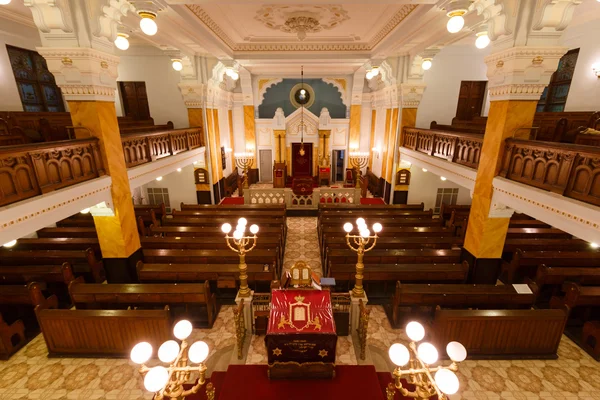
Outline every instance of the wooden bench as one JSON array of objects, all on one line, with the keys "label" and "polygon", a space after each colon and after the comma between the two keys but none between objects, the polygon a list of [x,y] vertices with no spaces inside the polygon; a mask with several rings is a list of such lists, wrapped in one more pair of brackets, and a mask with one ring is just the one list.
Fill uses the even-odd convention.
[{"label": "wooden bench", "polygon": [[360,204],[362,205],[346,204],[335,205],[327,204],[319,204],[319,214],[326,212],[334,214],[344,214],[351,213],[360,214],[374,210],[415,210],[424,211],[424,203],[420,203],[418,204],[397,204],[393,205],[381,204]]},{"label": "wooden bench", "polygon": [[436,307],[461,308],[527,308],[532,306],[535,302],[539,291],[535,283],[528,284],[532,293],[518,293],[512,285],[460,284],[403,284],[399,281],[396,285],[396,289],[391,304],[391,310],[388,314],[391,318],[392,327],[397,327],[404,322],[400,317],[400,307],[407,309],[406,316],[413,316],[423,309],[428,309],[427,314],[431,313]]},{"label": "wooden bench", "polygon": [[77,309],[108,309],[112,310],[132,308],[152,308],[168,306],[171,311],[172,319],[188,319],[198,328],[211,328],[218,312],[215,295],[211,293],[209,282],[176,284],[160,283],[146,284],[89,284],[73,281],[69,287],[69,292],[73,303]]},{"label": "wooden bench", "polygon": [[517,283],[521,282],[526,278],[532,279],[535,275],[538,265],[542,264],[546,264],[550,266],[573,267],[600,267],[600,251],[524,251],[518,248],[514,253],[511,262],[502,261],[502,277],[505,279],[505,283]]},{"label": "wooden bench", "polygon": [[[215,290],[226,289],[237,289],[239,286],[239,264],[167,264],[145,263],[140,260],[137,264],[137,271],[139,282],[157,282],[168,283],[197,282],[210,281]],[[278,279],[278,274],[275,263],[268,264],[258,263],[247,263],[248,285],[256,291],[269,286],[272,280]]]},{"label": "wooden bench", "polygon": [[214,210],[223,211],[228,210],[232,211],[237,214],[239,214],[241,209],[244,212],[252,210],[253,211],[264,211],[266,212],[276,210],[285,210],[286,208],[285,204],[259,204],[229,205],[225,204],[217,205],[208,205],[188,204],[184,204],[183,201],[180,205],[181,211],[188,210]]},{"label": "wooden bench", "polygon": [[550,308],[560,308],[566,305],[572,310],[578,307],[595,307],[600,306],[600,286],[582,286],[574,282],[565,282],[562,286],[563,297],[557,296],[553,296],[550,301]]},{"label": "wooden bench", "polygon": [[67,228],[55,227],[57,228],[44,228],[37,231],[38,238],[67,238],[71,237],[88,238],[97,238],[97,233],[95,227],[89,227],[75,228],[71,227]]},{"label": "wooden bench", "polygon": [[[552,296],[559,295],[563,284],[567,282],[574,282],[583,285],[600,285],[600,268],[570,267],[550,267],[544,264],[538,266],[536,274],[533,280],[538,286],[540,290],[540,294],[538,297],[538,305],[546,305]],[[528,277],[525,282],[531,282]]]},{"label": "wooden bench", "polygon": [[546,309],[516,310],[495,309],[491,310],[442,310],[435,311],[435,316],[430,330],[432,334],[432,343],[439,349],[445,348],[446,344],[452,341],[458,341],[465,346],[469,359],[485,359],[489,358],[500,359],[556,359],[559,346],[568,316],[568,312],[562,309],[550,310]]},{"label": "wooden bench", "polygon": [[36,309],[36,315],[46,343],[50,357],[62,356],[93,357],[128,357],[133,347],[142,340],[148,342],[156,349],[165,341],[171,339],[173,323],[168,305],[164,310],[57,310],[38,307]]},{"label": "wooden bench", "polygon": [[507,239],[530,238],[535,238],[540,239],[544,238],[551,239],[571,239],[573,236],[559,229],[553,228],[513,228],[509,227],[507,233]]},{"label": "wooden bench", "polygon": [[93,250],[90,248],[84,251],[70,250],[41,250],[29,251],[25,250],[21,251],[4,249],[0,250],[0,266],[19,266],[42,265],[63,265],[64,262],[69,262],[73,271],[76,276],[84,276],[88,282],[94,282],[99,283],[105,281],[105,273],[102,262],[97,259]]},{"label": "wooden bench", "polygon": [[75,278],[70,263],[64,263],[61,265],[41,265],[19,266],[0,266],[0,283],[3,285],[26,284],[32,282],[44,282],[47,292],[58,297],[60,307],[65,307],[70,305],[70,300],[68,292],[68,286]]}]

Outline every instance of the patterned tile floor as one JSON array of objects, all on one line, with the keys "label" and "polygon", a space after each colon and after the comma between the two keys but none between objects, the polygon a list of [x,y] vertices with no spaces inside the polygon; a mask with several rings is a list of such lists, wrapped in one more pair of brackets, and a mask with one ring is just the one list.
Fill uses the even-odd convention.
[{"label": "patterned tile floor", "polygon": [[[33,399],[56,400],[61,399],[110,400],[149,399],[153,396],[144,391],[136,366],[124,359],[48,359],[44,338],[40,335],[7,361],[0,361],[0,399]],[[567,338],[563,337],[559,349],[559,358],[555,360],[522,360],[476,361],[468,360],[461,364],[459,372],[461,391],[450,399],[562,400],[579,399],[600,400],[600,365]],[[303,259],[317,271],[321,273],[316,232],[316,218],[288,218],[288,239],[284,265],[287,269],[297,260]],[[372,306],[368,337],[371,353],[382,355],[376,363],[379,367],[389,362],[386,356],[389,346],[396,341],[407,342],[404,331],[392,329],[381,306]],[[211,349],[211,355],[221,354],[231,348],[234,342],[233,314],[231,306],[224,306],[211,330],[194,330],[194,339],[206,340]],[[264,336],[253,336],[246,364],[257,364],[266,363]],[[339,338],[336,361],[340,364],[357,364],[351,338]]]}]

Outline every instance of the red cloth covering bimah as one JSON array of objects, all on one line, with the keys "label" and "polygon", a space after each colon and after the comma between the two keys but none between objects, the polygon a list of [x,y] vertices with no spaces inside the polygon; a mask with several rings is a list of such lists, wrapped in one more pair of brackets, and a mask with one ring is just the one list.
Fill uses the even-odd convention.
[{"label": "red cloth covering bimah", "polygon": [[308,363],[312,362],[327,363],[334,363],[337,338],[329,291],[309,290],[273,290],[272,295],[269,323],[265,340],[268,353],[268,363],[284,362]]}]

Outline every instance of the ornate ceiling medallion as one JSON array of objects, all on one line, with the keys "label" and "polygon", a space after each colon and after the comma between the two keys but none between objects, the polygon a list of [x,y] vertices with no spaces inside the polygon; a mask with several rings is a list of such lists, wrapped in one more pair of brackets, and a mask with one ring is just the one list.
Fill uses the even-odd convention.
[{"label": "ornate ceiling medallion", "polygon": [[261,22],[269,28],[287,33],[295,33],[301,41],[305,39],[308,33],[315,33],[325,30],[331,29],[343,22],[350,19],[347,12],[343,9],[341,5],[317,5],[313,6],[297,5],[281,5],[272,4],[262,6],[257,12],[255,19]]},{"label": "ornate ceiling medallion", "polygon": [[310,108],[314,104],[315,100],[315,93],[313,88],[309,84],[305,83],[298,83],[291,89],[289,97],[290,97],[290,101],[295,108],[300,108],[303,104],[305,108]]}]

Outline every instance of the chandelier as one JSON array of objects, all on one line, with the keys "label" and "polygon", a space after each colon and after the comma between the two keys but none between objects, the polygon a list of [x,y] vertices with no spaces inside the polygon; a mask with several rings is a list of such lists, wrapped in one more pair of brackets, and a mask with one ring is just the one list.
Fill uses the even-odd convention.
[{"label": "chandelier", "polygon": [[301,132],[301,144],[299,152],[300,157],[305,155],[303,136],[304,134],[304,121],[303,116],[304,106],[306,102],[306,90],[304,89],[303,82],[303,66],[301,66],[301,85],[300,96],[299,94],[301,101],[301,122],[300,126]]},{"label": "chandelier", "polygon": [[[192,324],[186,320],[181,320],[174,326],[173,333],[177,339],[181,340],[181,345],[174,340],[165,341],[159,348],[157,354],[160,361],[166,363],[169,367],[157,366],[150,368],[144,364],[152,357],[152,346],[147,342],[141,342],[134,346],[131,352],[131,360],[135,363],[141,365],[139,372],[144,378],[144,385],[147,390],[156,394],[154,399],[161,400],[165,398],[182,399],[189,395],[196,393],[206,384],[205,374],[207,369],[204,363],[209,353],[209,346],[203,341],[196,341],[190,346],[186,340],[192,332]],[[184,384],[191,380],[192,373],[198,373],[198,380],[188,389],[184,389]],[[208,383],[207,392],[213,390],[212,385]],[[189,365],[191,362],[198,365]]]},{"label": "chandelier", "polygon": [[304,16],[295,16],[287,19],[284,24],[289,30],[291,32],[296,33],[299,40],[302,41],[306,38],[308,32],[313,32],[319,30],[320,24],[318,20],[312,17]]},{"label": "chandelier", "polygon": [[[393,344],[389,350],[389,356],[391,360],[397,367],[393,372],[395,384],[389,383],[387,390],[388,398],[392,398],[395,390],[399,391],[402,396],[419,399],[428,399],[435,395],[441,400],[447,400],[449,395],[456,393],[459,388],[459,381],[457,376],[458,364],[466,359],[467,351],[461,343],[453,341],[446,346],[446,351],[452,362],[449,366],[442,366],[432,367],[438,360],[438,351],[432,343],[422,342],[417,346],[416,342],[420,342],[425,336],[425,329],[420,323],[412,321],[406,327],[406,333],[411,341],[408,348],[402,344],[398,343]],[[410,391],[403,386],[401,379],[405,379],[408,384],[416,386],[414,390]],[[408,364],[408,369],[400,369]]]}]

